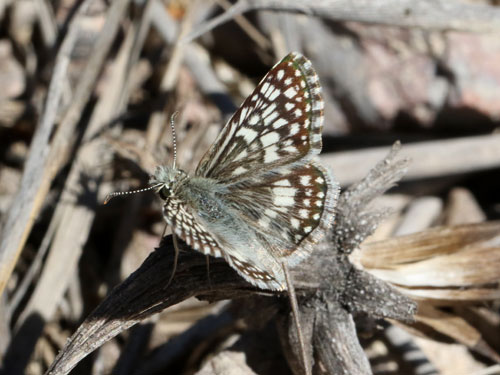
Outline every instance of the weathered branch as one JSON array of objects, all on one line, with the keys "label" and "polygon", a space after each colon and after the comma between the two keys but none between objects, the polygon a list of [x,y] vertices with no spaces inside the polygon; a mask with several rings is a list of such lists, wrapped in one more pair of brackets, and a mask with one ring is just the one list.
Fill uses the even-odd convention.
[{"label": "weathered branch", "polygon": [[239,15],[250,11],[261,10],[271,10],[307,14],[337,21],[352,21],[393,26],[408,27],[416,27],[428,30],[457,30],[477,32],[488,32],[500,30],[500,9],[491,5],[458,1],[434,0],[423,0],[419,1],[403,0],[352,1],[346,0],[325,0],[310,2],[306,2],[299,0],[239,0],[236,4],[220,15],[200,25],[197,30],[186,37],[185,42],[190,41]]},{"label": "weathered branch", "polygon": [[[411,160],[411,167],[403,178],[407,180],[455,175],[500,167],[500,135],[496,134],[466,137],[444,140],[421,142],[404,145],[400,156]],[[321,156],[323,163],[332,167],[342,184],[348,185],[360,179],[367,174],[375,160],[380,160],[386,154],[386,147],[377,147],[361,150],[340,152],[333,154],[325,154]]]},{"label": "weathered branch", "polygon": [[[49,370],[48,374],[66,374],[84,357],[113,337],[149,316],[192,296],[212,301],[248,297],[262,294],[272,296],[279,293],[258,290],[245,281],[221,259],[210,259],[210,275],[207,274],[206,259],[202,254],[193,251],[181,252],[175,277],[170,285],[166,288],[173,265],[173,244],[168,237],[160,247],[150,255],[137,271],[115,289],[84,322],[68,342]],[[335,352],[338,357],[336,362],[337,370],[354,369],[341,364],[367,363],[352,325],[352,317],[348,314],[362,312],[374,317],[384,317],[411,322],[417,306],[409,299],[390,286],[351,265],[341,248],[352,246],[349,237],[345,237],[345,241],[332,242],[328,237],[319,245],[312,256],[291,271],[299,302],[307,301],[307,307],[302,313],[312,315],[310,321],[314,321],[321,316],[320,325],[311,328],[313,333],[305,334],[313,344],[322,346],[326,353]],[[406,163],[391,162],[397,152],[392,152],[384,162],[377,165],[378,172],[370,174],[368,178],[377,177],[376,181],[387,181],[387,187],[393,184],[394,176],[399,176]],[[356,223],[355,217],[361,215],[366,207],[353,208],[345,203],[338,207],[338,216],[350,215],[349,220],[340,222]],[[283,328],[282,339],[289,342],[288,358],[295,358],[296,337]],[[359,185],[365,189],[364,196],[373,196],[386,190],[363,180]],[[332,346],[328,341],[337,334],[353,345],[348,350],[343,346]],[[328,320],[343,322],[339,326],[340,332],[323,332],[324,326]],[[286,326],[289,313],[287,309],[276,309],[282,327]],[[372,232],[364,229],[359,232],[361,239]],[[270,303],[281,304],[283,299],[270,299]],[[355,355],[360,356],[353,359],[351,350],[356,346]],[[263,324],[266,320],[259,316],[259,324]],[[268,314],[266,319],[271,319],[276,315]],[[373,216],[372,229],[377,225]]]}]

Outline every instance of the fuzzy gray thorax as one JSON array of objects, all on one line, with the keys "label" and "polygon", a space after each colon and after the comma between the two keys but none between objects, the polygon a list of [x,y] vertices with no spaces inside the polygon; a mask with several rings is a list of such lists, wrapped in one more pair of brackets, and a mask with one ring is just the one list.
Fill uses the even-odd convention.
[{"label": "fuzzy gray thorax", "polygon": [[223,208],[222,197],[227,188],[224,185],[218,184],[215,180],[202,177],[191,177],[185,172],[179,169],[167,166],[158,166],[153,176],[151,176],[150,183],[153,186],[157,186],[156,191],[162,200],[166,200],[170,198],[176,198],[187,204],[190,208],[194,209],[194,212],[206,221],[212,222],[221,219],[224,210]]},{"label": "fuzzy gray thorax", "polygon": [[220,245],[233,247],[238,246],[252,247],[258,245],[253,233],[237,213],[237,208],[227,202],[226,197],[228,190],[227,185],[219,183],[214,179],[196,176],[190,177],[183,171],[167,166],[159,166],[156,170],[150,181],[153,186],[158,185],[157,192],[164,201],[175,200],[183,202],[184,206],[208,231],[214,235]]}]

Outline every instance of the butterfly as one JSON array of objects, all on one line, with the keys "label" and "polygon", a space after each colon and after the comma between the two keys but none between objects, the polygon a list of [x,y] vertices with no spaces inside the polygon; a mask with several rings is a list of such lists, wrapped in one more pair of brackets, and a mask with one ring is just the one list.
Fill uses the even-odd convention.
[{"label": "butterfly", "polygon": [[340,188],[328,169],[321,165],[317,157],[322,147],[323,101],[318,77],[309,60],[299,53],[290,53],[274,66],[261,81],[224,127],[212,145],[202,158],[192,176],[174,166],[158,166],[151,177],[150,186],[155,189],[163,201],[163,216],[175,234],[193,249],[214,257],[223,257],[243,278],[256,287],[267,290],[287,290],[283,264],[292,267],[311,254],[315,245],[328,230],[334,218],[334,211]]}]

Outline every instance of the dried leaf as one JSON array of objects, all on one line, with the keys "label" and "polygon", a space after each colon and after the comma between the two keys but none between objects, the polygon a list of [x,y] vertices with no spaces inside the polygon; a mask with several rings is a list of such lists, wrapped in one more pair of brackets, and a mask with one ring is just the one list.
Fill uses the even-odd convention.
[{"label": "dried leaf", "polygon": [[500,222],[489,222],[477,224],[449,227],[434,228],[423,232],[364,245],[360,257],[361,264],[372,274],[399,287],[407,295],[424,299],[447,301],[481,301],[498,299],[500,295]]}]

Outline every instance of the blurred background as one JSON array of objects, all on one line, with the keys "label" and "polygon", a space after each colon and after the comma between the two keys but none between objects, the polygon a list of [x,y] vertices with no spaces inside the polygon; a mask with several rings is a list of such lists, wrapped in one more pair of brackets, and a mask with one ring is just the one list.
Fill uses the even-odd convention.
[{"label": "blurred background", "polygon": [[[294,1],[84,0],[0,0],[0,369],[6,374],[43,374],[78,326],[112,289],[129,276],[158,244],[165,227],[159,200],[151,193],[116,198],[104,207],[103,201],[107,193],[145,187],[156,164],[172,164],[172,138],[168,119],[176,111],[178,163],[191,173],[222,127],[267,71],[291,50],[308,56],[321,80],[325,105],[323,162],[331,166],[343,189],[360,179],[387,154],[395,140],[402,143],[401,155],[412,159],[407,174],[401,183],[375,203],[394,211],[369,241],[426,232],[432,227],[448,228],[450,235],[438,258],[427,254],[423,264],[386,273],[374,251],[352,255],[373,274],[399,286],[422,303],[420,325],[409,332],[384,321],[360,337],[375,374],[497,374],[500,357],[500,242],[498,220],[500,216],[500,10],[495,1],[374,1],[360,5],[346,1]],[[209,304],[192,298],[177,305],[109,341],[73,369],[74,374],[218,374],[209,359],[247,334],[243,325],[223,315],[228,302]],[[239,367],[238,374],[290,373],[278,349],[260,371]],[[408,248],[395,247],[389,258],[403,257]],[[453,234],[457,224],[468,227],[465,237]]]}]

